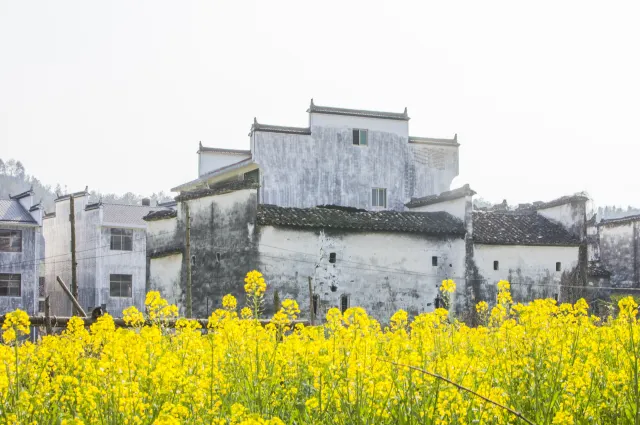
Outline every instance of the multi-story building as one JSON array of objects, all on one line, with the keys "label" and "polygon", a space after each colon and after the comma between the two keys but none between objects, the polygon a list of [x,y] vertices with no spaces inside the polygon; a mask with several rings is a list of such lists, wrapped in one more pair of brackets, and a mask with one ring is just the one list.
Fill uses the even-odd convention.
[{"label": "multi-story building", "polygon": [[[453,178],[458,175],[458,140],[409,137],[408,112],[392,113],[317,106],[311,102],[308,127],[286,127],[252,123],[249,150],[202,147],[198,151],[198,178],[172,189],[179,192],[177,211],[148,214],[149,287],[162,291],[172,301],[184,306],[187,265],[190,261],[194,314],[201,316],[218,306],[223,295],[230,292],[242,297],[242,279],[247,270],[260,269],[270,284],[267,296],[267,310],[275,289],[281,297],[296,298],[307,315],[312,308],[320,316],[330,307],[362,306],[384,321],[399,307],[413,314],[434,309],[441,280],[450,278],[459,283],[453,307],[464,317],[478,300],[493,301],[497,280],[512,280],[514,298],[520,301],[549,296],[568,301],[572,298],[564,289],[586,279],[586,197],[574,196],[514,209],[474,211],[471,204],[474,193],[468,186],[449,191]],[[187,217],[190,221],[190,258],[185,255]]]},{"label": "multi-story building", "polygon": [[409,136],[409,117],[406,109],[400,113],[360,110],[318,106],[312,100],[308,111],[309,123],[308,127],[292,127],[261,124],[254,120],[249,137],[250,150],[199,147],[198,178],[171,189],[178,192],[194,190],[224,181],[250,179],[259,183],[259,203],[288,207],[314,207],[318,205],[337,205],[366,209],[403,211],[407,202],[411,199],[448,191],[454,177],[458,175],[458,143],[456,135],[452,140]]},{"label": "multi-story building", "polygon": [[43,256],[43,242],[41,226],[42,220],[42,210],[39,204],[34,203],[33,191],[29,191],[13,196],[8,199],[0,199],[0,315],[20,308],[30,314],[34,314],[38,311],[39,280],[41,269],[40,261]]},{"label": "multi-story building", "polygon": [[71,313],[71,303],[55,280],[58,276],[71,287],[71,225],[70,200],[74,200],[75,240],[79,303],[87,310],[100,305],[113,315],[119,316],[124,308],[134,305],[143,309],[146,290],[147,263],[146,258],[146,222],[141,219],[150,212],[165,209],[165,207],[151,207],[148,200],[144,200],[142,205],[122,205],[97,202],[89,203],[89,194],[85,191],[61,196],[55,200],[55,211],[45,215],[43,223],[43,231],[46,244],[45,254],[46,268],[46,292],[51,296],[52,314],[65,315]]}]

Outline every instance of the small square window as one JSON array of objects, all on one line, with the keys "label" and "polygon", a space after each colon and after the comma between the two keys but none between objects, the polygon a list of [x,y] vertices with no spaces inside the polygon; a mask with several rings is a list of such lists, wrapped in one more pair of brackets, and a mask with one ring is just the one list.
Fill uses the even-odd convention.
[{"label": "small square window", "polygon": [[0,252],[22,252],[22,230],[16,230],[0,229]]},{"label": "small square window", "polygon": [[133,232],[131,229],[127,229],[111,228],[111,232],[110,248],[111,250],[132,251],[132,246]]},{"label": "small square window", "polygon": [[353,132],[353,145],[361,145],[365,146],[368,145],[368,132],[367,130],[359,129],[354,129]]},{"label": "small square window", "polygon": [[561,271],[561,262],[556,262],[556,271],[559,271],[557,272]]},{"label": "small square window", "polygon": [[499,261],[494,261],[493,264],[493,269],[495,270],[499,270]]},{"label": "small square window", "polygon": [[336,261],[336,254],[337,253],[333,252],[331,254],[330,252],[329,258],[329,262],[331,263],[335,263]]},{"label": "small square window", "polygon": [[438,257],[436,256],[432,256],[432,266],[438,266]]},{"label": "small square window", "polygon": [[347,295],[341,295],[340,304],[341,312],[344,313],[349,307],[349,296]]},{"label": "small square window", "polygon": [[132,275],[116,274],[110,274],[110,297],[132,297]]},{"label": "small square window", "polygon": [[386,188],[373,188],[372,191],[372,206],[375,207],[381,207],[386,208],[387,204],[387,197]]},{"label": "small square window", "polygon": [[15,297],[21,297],[21,274],[0,274],[0,296]]}]

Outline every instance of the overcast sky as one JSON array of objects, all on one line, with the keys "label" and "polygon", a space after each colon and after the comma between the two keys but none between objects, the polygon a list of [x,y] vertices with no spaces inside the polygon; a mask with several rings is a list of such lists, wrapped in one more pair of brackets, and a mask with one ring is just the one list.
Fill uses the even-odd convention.
[{"label": "overcast sky", "polygon": [[45,2],[0,0],[0,159],[20,158],[29,172],[46,183],[67,185],[70,191],[88,187],[105,192],[134,192],[142,194],[166,190],[197,176],[197,141],[209,146],[249,149],[248,133],[254,116],[264,123],[305,127],[310,97],[320,105],[402,112],[408,106],[412,136],[451,137],[457,132],[460,145],[460,174],[453,186],[469,183],[484,199],[514,203],[548,199],[585,190],[597,204],[640,205],[639,151],[640,135],[640,42],[639,3],[567,1],[506,2],[298,1],[65,1]]}]

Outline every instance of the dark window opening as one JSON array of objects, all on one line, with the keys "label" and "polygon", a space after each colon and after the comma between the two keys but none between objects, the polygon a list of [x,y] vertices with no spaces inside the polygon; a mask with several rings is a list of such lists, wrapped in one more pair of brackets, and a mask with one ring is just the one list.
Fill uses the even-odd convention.
[{"label": "dark window opening", "polygon": [[38,313],[44,313],[45,309],[45,301],[43,300],[39,300],[38,303]]},{"label": "dark window opening", "polygon": [[219,262],[220,262],[221,258],[221,255],[218,251],[216,254],[216,261]]},{"label": "dark window opening", "polygon": [[559,300],[559,296],[558,293],[555,293],[554,296],[555,301],[558,301]]},{"label": "dark window opening", "polygon": [[349,296],[347,295],[341,295],[340,304],[340,308],[342,313],[344,313],[349,307]]},{"label": "dark window opening", "polygon": [[46,293],[45,286],[45,277],[41,276],[40,278],[39,276],[38,289],[38,296],[41,297],[45,297],[45,291]]},{"label": "dark window opening", "polygon": [[375,207],[381,207],[386,208],[387,204],[387,197],[386,188],[372,188],[372,206]]},{"label": "dark window opening", "polygon": [[133,230],[127,229],[111,228],[111,239],[110,248],[111,250],[132,251]]},{"label": "dark window opening", "polygon": [[193,255],[191,257],[191,265],[194,266],[196,265],[196,257],[197,256]]},{"label": "dark window opening", "polygon": [[359,129],[354,129],[353,132],[353,145],[364,145],[364,146],[368,145],[368,132],[367,130]]},{"label": "dark window opening", "polygon": [[319,296],[318,294],[314,294],[313,297],[313,312],[314,316],[317,316],[318,312],[319,302]]},{"label": "dark window opening", "polygon": [[335,263],[336,261],[336,254],[337,253],[333,252],[331,254],[330,252],[329,258],[329,262],[331,263]]},{"label": "dark window opening", "polygon": [[499,261],[494,261],[493,264],[493,269],[495,270],[499,270]]},{"label": "dark window opening", "polygon": [[110,274],[110,297],[132,297],[132,275],[116,274]]},{"label": "dark window opening", "polygon": [[16,230],[0,229],[0,252],[22,252],[22,230]]},{"label": "dark window opening", "polygon": [[438,264],[438,257],[436,256],[432,256],[432,266],[437,266]]},{"label": "dark window opening", "polygon": [[556,262],[556,271],[559,271],[557,272],[561,271],[561,262]]},{"label": "dark window opening", "polygon": [[15,297],[21,297],[21,274],[0,274],[0,296]]},{"label": "dark window opening", "polygon": [[244,180],[247,181],[252,181],[256,183],[259,183],[259,170],[257,169],[246,173],[244,173]]}]

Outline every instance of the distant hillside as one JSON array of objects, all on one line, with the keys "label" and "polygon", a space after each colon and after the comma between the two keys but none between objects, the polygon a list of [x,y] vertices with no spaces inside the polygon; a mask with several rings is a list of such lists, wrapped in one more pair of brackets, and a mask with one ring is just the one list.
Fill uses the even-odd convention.
[{"label": "distant hillside", "polygon": [[[46,211],[52,211],[54,208],[54,201],[58,196],[67,192],[66,187],[63,189],[58,183],[53,189],[51,185],[46,185],[40,181],[34,176],[28,174],[23,164],[18,160],[10,159],[5,162],[0,157],[0,199],[6,199],[11,195],[15,195],[25,191],[32,187],[35,194],[36,203],[41,201]],[[122,195],[112,194],[114,193],[102,194],[94,190],[90,192],[90,199],[96,201],[100,199],[104,202],[134,205],[139,204],[145,196],[128,192]],[[146,196],[150,198],[153,206],[156,202],[165,202],[174,199],[170,195],[162,191]],[[73,186],[72,191],[82,190],[84,188]]]}]

